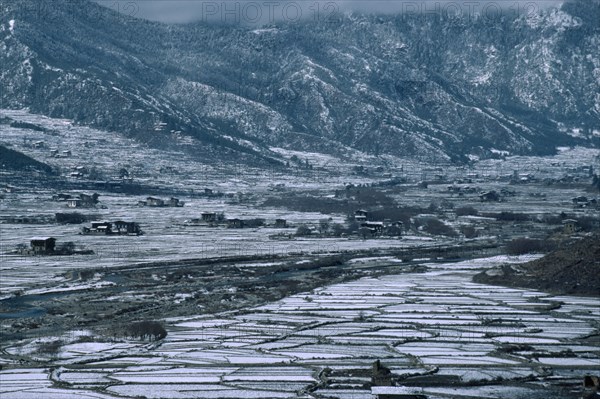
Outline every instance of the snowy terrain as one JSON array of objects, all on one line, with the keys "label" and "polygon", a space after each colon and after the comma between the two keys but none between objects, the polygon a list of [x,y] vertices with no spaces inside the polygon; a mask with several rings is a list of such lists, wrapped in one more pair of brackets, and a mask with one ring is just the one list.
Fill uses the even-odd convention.
[{"label": "snowy terrain", "polygon": [[[522,262],[528,258],[495,257],[459,263],[431,264],[428,273],[392,275],[329,286],[289,297],[280,301],[234,313],[167,319],[169,336],[158,344],[119,344],[107,342],[84,344],[64,344],[53,357],[53,369],[8,369],[1,372],[3,398],[66,397],[136,397],[140,395],[150,398],[372,398],[370,391],[360,388],[369,378],[371,363],[378,358],[398,376],[411,376],[430,398],[510,398],[575,397],[580,376],[597,371],[599,345],[585,342],[585,337],[597,333],[598,299],[554,296],[533,291],[472,284],[469,279],[476,271],[506,262]],[[454,378],[453,387],[441,388],[433,383],[436,377]],[[24,342],[4,349],[8,354],[28,353]],[[67,391],[56,388],[55,384],[69,387]],[[363,371],[364,378],[351,371]]]}]

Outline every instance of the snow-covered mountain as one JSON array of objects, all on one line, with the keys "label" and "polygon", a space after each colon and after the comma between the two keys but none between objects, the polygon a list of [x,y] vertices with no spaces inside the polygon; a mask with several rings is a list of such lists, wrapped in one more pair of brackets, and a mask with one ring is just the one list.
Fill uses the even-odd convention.
[{"label": "snow-covered mountain", "polygon": [[547,9],[536,15],[508,15],[493,19],[471,15],[459,18],[428,14],[424,15],[373,16],[346,14],[334,19],[273,24],[262,29],[204,24],[170,25],[130,18],[88,1],[57,0],[50,2],[30,1],[0,3],[0,108],[28,107],[31,111],[123,133],[155,145],[172,146],[180,136],[194,137],[200,145],[193,147],[201,159],[273,160],[279,157],[270,146],[342,154],[348,147],[372,154],[413,155],[434,160],[464,160],[469,153],[485,156],[497,150],[518,154],[553,152],[555,145],[587,141],[600,126],[600,1],[571,0],[558,9]]}]

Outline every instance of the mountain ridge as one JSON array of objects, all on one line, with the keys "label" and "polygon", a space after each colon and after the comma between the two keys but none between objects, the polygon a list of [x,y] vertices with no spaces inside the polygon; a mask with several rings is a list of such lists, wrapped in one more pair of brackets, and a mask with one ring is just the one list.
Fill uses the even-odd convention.
[{"label": "mountain ridge", "polygon": [[[435,161],[466,161],[468,155],[490,156],[504,150],[512,154],[551,154],[557,145],[590,144],[595,130],[600,132],[600,57],[592,51],[600,46],[600,31],[587,16],[599,13],[599,2],[568,1],[561,9],[545,10],[536,17],[514,16],[491,21],[483,18],[453,19],[427,15],[405,16],[341,15],[335,20],[275,24],[259,29],[198,23],[171,25],[130,18],[86,0],[75,1],[59,0],[42,10],[33,2],[11,3],[0,11],[0,62],[8,67],[0,74],[0,103],[7,108],[29,107],[33,112],[72,119],[79,123],[120,132],[158,146],[176,146],[183,136],[195,140],[185,148],[210,162],[231,158],[272,162],[281,161],[269,147],[339,152],[348,147],[371,154],[416,156]],[[566,134],[576,127],[584,136]]]}]

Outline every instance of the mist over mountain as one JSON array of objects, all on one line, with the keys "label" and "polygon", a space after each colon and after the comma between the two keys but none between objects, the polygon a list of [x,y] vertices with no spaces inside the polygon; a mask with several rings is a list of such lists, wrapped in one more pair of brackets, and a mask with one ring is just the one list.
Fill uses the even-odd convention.
[{"label": "mist over mountain", "polygon": [[208,0],[168,0],[136,1],[92,0],[97,3],[129,16],[167,23],[185,23],[202,21],[206,22],[242,24],[257,27],[266,23],[293,21],[330,17],[340,13],[358,13],[378,15],[389,14],[403,15],[432,13],[454,15],[458,14],[473,15],[477,14],[490,15],[500,13],[531,15],[546,8],[559,6],[563,0],[542,0],[533,2],[529,0],[498,1],[486,0],[474,2],[468,1],[438,0],[434,1],[382,0],[345,0],[313,2],[299,2],[291,0],[267,1],[242,0],[233,2],[220,2]]},{"label": "mist over mountain", "polygon": [[278,160],[279,156],[270,147],[344,154],[350,149],[373,154],[417,156],[435,161],[447,160],[464,161],[469,153],[485,157],[500,150],[515,154],[549,154],[559,145],[591,142],[594,131],[600,131],[600,27],[600,1],[570,1],[558,8],[547,8],[534,15],[504,13],[496,18],[482,15],[409,14],[365,15],[350,13],[295,22],[277,22],[260,28],[199,22],[173,25],[132,18],[90,1],[59,0],[50,2],[27,1],[3,3],[0,7],[0,107],[22,108],[53,117],[73,118],[78,123],[121,132],[156,146],[182,146],[202,159]]}]

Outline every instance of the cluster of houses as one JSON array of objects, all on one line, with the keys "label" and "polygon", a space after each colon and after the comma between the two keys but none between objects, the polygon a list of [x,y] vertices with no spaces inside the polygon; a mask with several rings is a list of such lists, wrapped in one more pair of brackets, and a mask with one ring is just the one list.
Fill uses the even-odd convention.
[{"label": "cluster of houses", "polygon": [[[248,219],[232,218],[226,219],[224,213],[210,212],[202,212],[200,218],[196,218],[186,221],[186,224],[193,225],[206,225],[212,227],[224,225],[228,228],[236,229],[247,228],[254,228],[266,225],[264,219],[256,218]],[[274,221],[273,227],[278,228],[287,228],[289,227],[286,219],[279,218]]]},{"label": "cluster of houses", "polygon": [[155,207],[183,207],[185,203],[176,198],[172,197],[170,199],[166,200],[154,197],[147,197],[146,200],[138,201],[138,205],[142,206]]},{"label": "cluster of houses", "polygon": [[58,158],[67,158],[72,156],[72,152],[69,150],[64,150],[60,151],[57,149],[51,149],[50,154],[51,157]]},{"label": "cluster of houses", "polygon": [[97,193],[89,194],[79,193],[81,194],[68,194],[60,193],[53,196],[53,201],[66,202],[67,208],[88,208],[95,207],[98,202],[99,195]]},{"label": "cluster of houses", "polygon": [[368,221],[368,211],[361,209],[354,212],[354,219],[360,226],[360,233],[371,237],[386,236],[401,236],[403,231],[403,224],[400,220],[394,222],[390,220],[378,221]]},{"label": "cluster of houses", "polygon": [[69,172],[69,177],[74,178],[82,178],[88,174],[89,174],[89,169],[83,166],[73,166],[70,173]]},{"label": "cluster of houses", "polygon": [[71,242],[66,243],[59,247],[55,246],[57,241],[54,237],[34,237],[30,239],[30,246],[20,245],[17,248],[17,253],[23,255],[43,256],[52,255],[73,255],[78,254],[87,255],[95,253],[91,250],[75,250],[75,244]]},{"label": "cluster of houses", "polygon": [[[247,228],[258,227],[264,225],[264,219],[250,219],[246,220],[237,218],[226,219],[227,228],[244,228],[249,227]],[[288,227],[286,219],[277,218],[273,226],[275,228],[286,228]]]},{"label": "cluster of houses", "polygon": [[143,233],[138,223],[134,222],[130,222],[119,220],[114,222],[100,221],[91,223],[91,227],[82,227],[82,234],[87,235],[142,235]]}]

